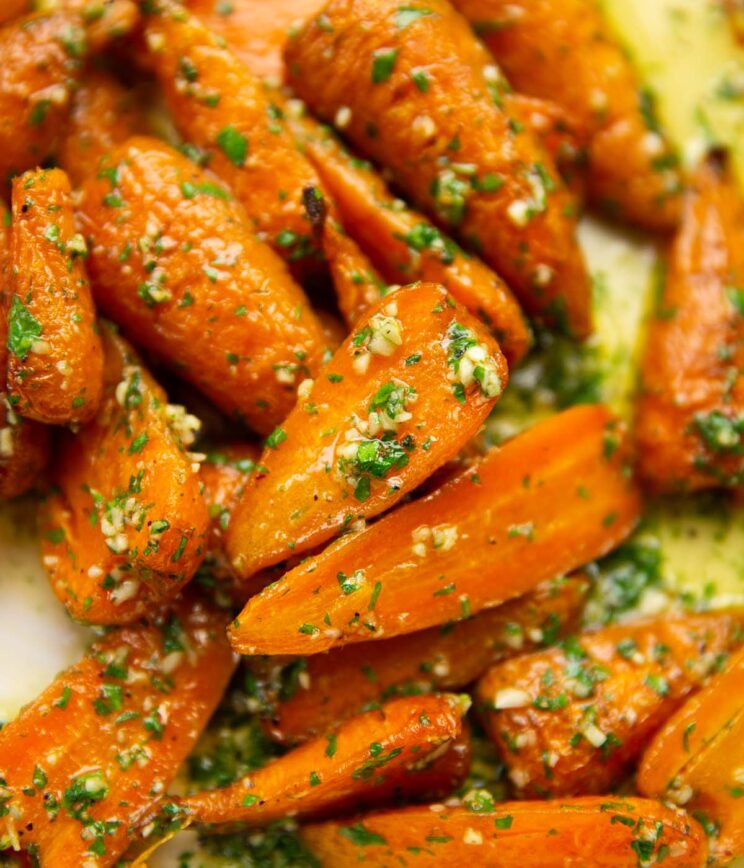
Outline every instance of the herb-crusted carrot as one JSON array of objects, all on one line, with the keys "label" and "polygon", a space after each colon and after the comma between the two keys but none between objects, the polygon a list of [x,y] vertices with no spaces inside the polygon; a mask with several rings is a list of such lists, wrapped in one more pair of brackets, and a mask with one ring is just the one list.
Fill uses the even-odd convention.
[{"label": "herb-crusted carrot", "polygon": [[741,243],[744,231],[744,205],[735,186],[720,166],[710,162],[701,167],[686,197],[682,223],[671,250],[661,298],[650,326],[643,364],[636,430],[640,473],[653,488],[670,491],[741,484],[744,479],[744,382],[739,373],[744,361],[744,249]]},{"label": "herb-crusted carrot", "polygon": [[281,260],[252,234],[244,213],[220,183],[170,147],[150,138],[136,137],[117,149],[100,169],[81,186],[80,223],[90,239],[89,269],[97,305],[139,343],[152,351],[214,401],[223,410],[243,420],[262,433],[268,433],[293,407],[298,383],[318,370],[324,353],[322,330],[302,290],[294,283]]},{"label": "herb-crusted carrot", "polygon": [[126,343],[106,326],[102,331],[105,351],[104,396],[97,417],[75,434],[65,434],[58,449],[54,480],[59,490],[50,495],[42,515],[42,555],[54,592],[76,619],[99,624],[127,623],[144,614],[153,603],[171,598],[191,578],[203,556],[209,520],[196,470],[184,449],[193,439],[198,420],[186,415],[182,407],[167,404],[167,398]]},{"label": "herb-crusted carrot", "polygon": [[701,868],[706,864],[707,844],[701,825],[683,812],[646,799],[611,797],[573,799],[567,805],[559,801],[495,803],[487,791],[474,791],[464,807],[436,805],[370,814],[355,821],[338,821],[306,826],[300,834],[325,868],[342,868],[359,863],[374,868],[394,866],[449,866],[463,868],[474,865],[532,868],[564,868],[571,865],[615,868],[662,863],[669,868]]},{"label": "herb-crusted carrot", "polygon": [[724,655],[740,641],[744,611],[663,618],[636,624],[618,625],[564,640],[561,646],[497,664],[480,680],[476,695],[487,729],[509,770],[509,777],[519,793],[528,797],[564,796],[606,792],[615,785],[644,748],[653,733],[692,691],[699,688]]},{"label": "herb-crusted carrot", "polygon": [[192,598],[184,598],[170,611],[153,611],[148,622],[110,631],[95,643],[83,660],[60,674],[48,688],[0,732],[0,849],[19,847],[35,854],[42,864],[63,868],[114,865],[133,839],[135,828],[161,799],[218,702],[234,668],[234,660],[224,636],[225,615]]},{"label": "herb-crusted carrot", "polygon": [[445,628],[437,627],[369,645],[365,643],[310,657],[304,662],[303,675],[291,696],[283,697],[272,711],[270,729],[272,736],[284,742],[301,741],[319,734],[329,727],[366,707],[396,695],[420,694],[435,690],[459,690],[472,683],[494,662],[553,643],[575,625],[588,585],[587,579],[578,576],[547,583],[530,594]]},{"label": "herb-crusted carrot", "polygon": [[307,384],[295,409],[268,438],[259,473],[255,474],[233,516],[227,536],[228,554],[242,577],[326,541],[356,519],[369,518],[391,507],[458,451],[477,432],[507,383],[506,363],[495,342],[478,323],[438,284],[420,283],[403,288],[380,303],[345,342],[313,385]]},{"label": "herb-crusted carrot", "polygon": [[13,180],[12,272],[10,282],[11,295],[8,310],[8,388],[11,405],[21,415],[50,424],[82,423],[92,418],[98,410],[103,384],[103,353],[84,261],[87,256],[86,241],[76,228],[69,180],[62,170],[51,169],[27,172]]},{"label": "herb-crusted carrot", "polygon": [[[631,531],[640,513],[639,493],[626,473],[618,421],[602,406],[584,406],[570,409],[528,430],[461,473],[427,497],[401,507],[363,531],[350,535],[304,562],[251,600],[230,628],[231,643],[244,654],[312,654],[351,642],[390,637],[465,618],[534,589],[539,583],[562,575],[609,551]],[[282,619],[274,617],[280,606]]]},{"label": "herb-crusted carrot", "polygon": [[362,154],[389,168],[393,182],[407,193],[414,202],[479,253],[507,281],[529,313],[538,315],[582,337],[590,330],[588,279],[575,236],[575,205],[550,158],[533,134],[509,115],[501,98],[495,68],[488,69],[486,52],[472,34],[466,21],[444,0],[402,6],[397,0],[331,0],[317,17],[309,21],[288,41],[285,54],[291,85],[321,119],[337,124]]}]

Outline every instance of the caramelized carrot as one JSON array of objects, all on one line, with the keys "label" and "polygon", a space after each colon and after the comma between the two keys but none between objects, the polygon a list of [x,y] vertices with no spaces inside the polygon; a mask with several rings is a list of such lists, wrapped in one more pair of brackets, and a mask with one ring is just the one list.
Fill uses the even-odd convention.
[{"label": "caramelized carrot", "polygon": [[167,404],[167,396],[151,377],[129,346],[106,327],[103,332],[105,354],[104,395],[97,417],[77,434],[64,434],[55,463],[55,481],[59,490],[49,496],[42,518],[42,555],[54,592],[76,619],[98,624],[128,623],[144,614],[152,603],[169,599],[190,579],[204,555],[208,518],[196,471],[185,450],[199,421],[185,415],[183,408]]},{"label": "caramelized carrot", "polygon": [[236,571],[243,577],[327,541],[355,519],[369,518],[391,507],[449,459],[477,432],[507,382],[506,363],[493,339],[439,285],[423,283],[404,288],[380,304],[339,349],[316,382],[303,389],[299,404],[267,441],[260,473],[255,474],[233,516],[227,536],[228,553]]},{"label": "caramelized carrot", "polygon": [[13,180],[13,207],[11,297],[8,312],[8,388],[13,409],[21,415],[50,424],[82,423],[91,419],[97,412],[103,385],[103,353],[84,261],[87,255],[85,239],[76,230],[69,179],[60,169],[30,171]]},{"label": "caramelized carrot", "polygon": [[692,691],[700,688],[721,657],[740,641],[744,611],[682,616],[614,626],[565,640],[560,646],[495,665],[479,682],[477,695],[488,732],[509,769],[509,776],[519,794],[528,797],[564,796],[606,792],[616,785],[656,730]]},{"label": "caramelized carrot", "polygon": [[[564,574],[611,550],[631,531],[641,511],[638,493],[625,470],[618,423],[602,406],[580,406],[546,420],[485,457],[428,496],[404,506],[359,533],[350,535],[310,558],[250,600],[229,631],[233,648],[245,654],[313,654],[347,643],[394,636],[461,619],[534,589],[539,583]],[[282,618],[274,617],[280,606]]]},{"label": "caramelized carrot", "polygon": [[263,825],[286,816],[309,816],[379,803],[395,793],[415,794],[418,790],[417,773],[445,751],[460,734],[463,706],[456,697],[445,694],[392,700],[381,708],[351,718],[332,731],[290,752],[259,770],[227,787],[186,797],[180,805],[199,823]]},{"label": "caramelized carrot", "polygon": [[52,684],[0,732],[0,811],[3,815],[2,845],[34,851],[43,864],[60,868],[78,868],[82,865],[113,866],[127,848],[141,819],[159,802],[215,708],[234,668],[234,660],[224,636],[225,616],[197,599],[185,598],[171,611],[154,612],[148,622],[110,631],[78,663],[60,674]]},{"label": "caramelized carrot", "polygon": [[519,91],[558,102],[592,133],[589,148],[589,191],[593,199],[620,216],[653,229],[670,229],[678,220],[680,183],[673,151],[659,129],[649,92],[642,89],[628,58],[610,30],[596,0],[453,0],[454,5],[469,19],[490,48],[512,85]]},{"label": "caramelized carrot", "polygon": [[[408,208],[391,194],[380,176],[369,165],[347,152],[330,130],[306,116],[290,119],[291,127],[337,205],[347,230],[368,254],[384,279],[392,284],[423,280],[441,283],[452,293],[453,297],[493,331],[510,363],[516,363],[527,351],[530,341],[529,331],[515,300],[506,284],[479,259],[469,257],[452,241],[435,227],[422,215]],[[354,322],[371,306],[379,300],[379,291],[366,296],[369,283],[360,286],[346,314],[347,320]]]},{"label": "caramelized carrot", "polygon": [[158,355],[180,375],[199,388],[223,410],[243,420],[262,433],[268,433],[295,405],[297,383],[319,370],[324,349],[321,328],[300,288],[294,283],[281,260],[252,234],[244,213],[219,182],[170,147],[151,139],[137,136],[115,151],[98,172],[82,185],[80,207],[81,225],[91,241],[89,267],[97,305],[142,345]]},{"label": "caramelized carrot", "polygon": [[464,688],[480,676],[494,662],[541,647],[544,642],[552,642],[576,625],[589,583],[581,576],[544,584],[532,593],[443,629],[438,627],[372,644],[365,643],[310,657],[304,664],[305,677],[301,678],[294,692],[280,701],[272,713],[270,730],[273,737],[283,742],[305,741],[363,708],[395,695],[420,694],[435,690],[455,690]]},{"label": "caramelized carrot", "polygon": [[744,851],[744,702],[744,649],[732,656],[724,672],[716,677],[700,693],[688,700],[657,734],[647,749],[640,764],[637,780],[638,789],[644,794],[683,805],[703,822],[704,826],[716,831],[712,847],[717,863],[724,864]]},{"label": "caramelized carrot", "polygon": [[434,805],[370,814],[354,822],[337,821],[305,826],[300,835],[325,868],[345,868],[360,862],[370,868],[397,866],[450,866],[454,868],[469,868],[474,865],[528,868],[561,868],[590,865],[594,868],[623,868],[664,862],[668,868],[701,868],[706,864],[707,844],[702,828],[681,810],[665,807],[652,800],[612,797],[574,799],[566,805],[560,802],[494,803],[487,791],[476,791],[466,807]]},{"label": "caramelized carrot", "polygon": [[671,250],[663,292],[655,317],[651,321],[644,359],[636,429],[640,473],[653,488],[670,491],[740,484],[744,479],[744,444],[740,435],[744,428],[744,383],[738,374],[744,360],[744,250],[741,241],[744,225],[744,208],[733,181],[722,175],[717,166],[708,162],[697,174],[695,187],[687,193],[682,224]]},{"label": "caramelized carrot", "polygon": [[401,6],[398,0],[329,0],[321,15],[307,22],[287,44],[285,54],[291,85],[321,119],[338,124],[361,153],[387,167],[395,184],[478,253],[507,281],[528,311],[583,337],[590,331],[589,287],[585,268],[575,236],[575,205],[540,142],[509,115],[487,65],[487,54],[473,36],[467,24],[445,0],[433,0],[424,5]]},{"label": "caramelized carrot", "polygon": [[146,123],[141,104],[135,92],[122,86],[111,74],[101,70],[86,70],[74,96],[70,115],[57,150],[57,157],[60,165],[69,175],[74,186],[78,185],[98,168],[102,157],[131,136],[145,131]]}]

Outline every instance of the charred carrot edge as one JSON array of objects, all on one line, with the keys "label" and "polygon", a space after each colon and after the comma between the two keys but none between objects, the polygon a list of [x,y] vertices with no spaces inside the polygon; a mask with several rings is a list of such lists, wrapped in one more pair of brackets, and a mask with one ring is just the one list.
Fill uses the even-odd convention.
[{"label": "charred carrot edge", "polygon": [[736,187],[723,168],[711,162],[701,166],[686,197],[682,223],[671,250],[662,298],[650,325],[642,368],[641,388],[637,406],[636,436],[639,456],[639,472],[650,486],[658,490],[674,491],[740,484],[744,478],[743,448],[741,439],[744,387],[738,377],[732,375],[744,361],[744,350],[741,345],[744,332],[744,293],[738,288],[744,280],[744,258],[740,241],[744,227],[744,208]]},{"label": "charred carrot edge", "polygon": [[[609,551],[631,531],[640,514],[640,497],[626,470],[618,421],[602,406],[580,406],[561,413],[523,433],[428,496],[404,506],[360,532],[347,536],[290,572],[249,601],[229,630],[233,648],[245,654],[315,654],[346,643],[389,637],[459,620],[528,592],[542,582],[564,574]],[[280,604],[283,618],[273,617]]]},{"label": "charred carrot edge", "polygon": [[741,852],[744,841],[744,808],[741,804],[744,734],[744,649],[732,656],[723,672],[698,694],[687,701],[656,735],[643,756],[637,776],[637,787],[642,794],[683,805],[714,832],[713,849],[721,863]]},{"label": "charred carrot edge", "polygon": [[443,0],[432,0],[423,14],[408,15],[397,0],[331,0],[320,15],[307,21],[286,44],[285,57],[291,86],[324,122],[337,124],[360,153],[389,169],[392,182],[407,193],[413,203],[456,234],[463,244],[480,254],[510,286],[528,312],[583,338],[591,329],[588,278],[575,235],[576,206],[548,154],[532,132],[507,113],[493,65],[465,21]]},{"label": "charred carrot edge", "polygon": [[253,234],[244,213],[217,179],[165,144],[149,138],[135,137],[113,152],[98,173],[82,184],[79,210],[82,227],[90,239],[89,269],[97,305],[140,344],[150,349],[225,411],[267,435],[295,404],[297,384],[320,369],[324,351],[322,330],[304,293],[291,278],[283,262]]},{"label": "charred carrot edge", "polygon": [[652,800],[619,797],[579,798],[565,804],[558,801],[495,804],[487,791],[475,791],[465,807],[433,805],[366,815],[353,822],[338,821],[306,826],[300,831],[303,839],[325,868],[345,868],[362,860],[367,866],[413,865],[419,866],[518,865],[522,868],[562,868],[567,864],[595,865],[604,868],[626,868],[630,865],[659,862],[682,868],[703,868],[708,846],[700,824],[678,809],[667,808]]},{"label": "charred carrot edge", "polygon": [[89,421],[97,412],[103,388],[103,352],[95,318],[95,311],[84,263],[87,253],[85,239],[76,229],[69,179],[62,170],[52,169],[28,172],[14,179],[12,200],[11,295],[8,310],[8,392],[12,407],[19,414],[49,424],[79,424]]},{"label": "charred carrot edge", "polygon": [[179,602],[172,611],[155,612],[148,623],[114,630],[96,642],[81,661],[58,676],[52,684],[0,732],[0,812],[4,815],[0,846],[34,850],[44,864],[75,868],[89,860],[112,866],[130,843],[136,823],[158,803],[217,705],[234,667],[234,660],[224,636],[225,615],[190,597]]},{"label": "charred carrot edge", "polygon": [[503,0],[454,0],[454,6],[471,21],[476,31],[484,40],[514,88],[525,93],[557,102],[590,131],[588,189],[592,198],[613,214],[653,229],[671,229],[678,219],[681,187],[675,155],[658,126],[650,93],[642,88],[625,52],[618,43],[595,0],[545,0],[539,3]]},{"label": "charred carrot edge", "polygon": [[567,639],[560,646],[497,664],[484,675],[477,687],[478,707],[482,710],[486,729],[508,767],[510,779],[520,794],[529,797],[582,795],[610,791],[643,750],[648,740],[689,694],[701,687],[719,655],[724,655],[739,643],[744,616],[744,609],[728,612],[661,618],[636,624],[618,625]]},{"label": "charred carrot edge", "polygon": [[300,678],[293,694],[277,703],[267,727],[274,738],[284,742],[304,741],[364,708],[399,694],[426,693],[432,690],[455,690],[463,688],[479,677],[492,663],[550,644],[576,626],[589,583],[582,575],[545,584],[532,593],[453,625],[446,630],[438,627],[372,644],[366,643],[310,657],[301,666],[307,677]]},{"label": "charred carrot edge", "polygon": [[106,366],[104,398],[97,417],[77,434],[64,434],[55,464],[55,480],[59,490],[48,497],[41,519],[43,561],[54,592],[76,619],[101,624],[127,623],[143,615],[153,603],[172,598],[194,573],[203,556],[209,521],[195,466],[184,449],[193,438],[198,421],[186,415],[182,407],[166,404],[168,399],[124,340],[105,326],[103,333]]},{"label": "charred carrot edge", "polygon": [[186,797],[181,803],[182,808],[200,823],[219,824],[240,823],[255,827],[286,816],[310,816],[379,802],[396,792],[417,792],[417,770],[424,768],[447,749],[461,732],[461,716],[466,708],[455,696],[433,695],[393,700],[376,711],[370,711],[347,720],[336,729],[294,750],[241,780],[225,788]]},{"label": "charred carrot edge", "polygon": [[376,306],[332,358],[317,381],[302,387],[300,400],[283,424],[270,435],[261,461],[262,471],[254,476],[233,516],[227,536],[227,548],[233,566],[242,577],[323,543],[358,518],[369,518],[391,507],[451,457],[475,435],[507,382],[506,362],[494,340],[439,284],[422,283],[403,288]]},{"label": "charred carrot edge", "polygon": [[[372,259],[375,266],[389,283],[407,283],[417,280],[440,282],[452,293],[453,297],[493,331],[510,363],[514,364],[524,355],[530,344],[530,334],[517,303],[507,285],[480,260],[466,256],[458,246],[420,214],[408,208],[391,194],[380,176],[366,163],[354,157],[327,128],[314,121],[307,115],[295,116],[289,113],[289,122],[306,154],[312,161],[340,211],[345,227]],[[379,291],[367,294],[368,283],[358,281],[354,295],[347,303],[345,313],[347,320],[353,323],[371,306],[379,300]]]}]

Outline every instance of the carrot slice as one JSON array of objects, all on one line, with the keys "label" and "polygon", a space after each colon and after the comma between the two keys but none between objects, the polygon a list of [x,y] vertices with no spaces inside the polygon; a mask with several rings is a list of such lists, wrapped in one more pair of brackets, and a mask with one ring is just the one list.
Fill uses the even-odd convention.
[{"label": "carrot slice", "polygon": [[97,417],[77,434],[63,434],[55,464],[55,480],[60,492],[51,494],[44,508],[42,520],[42,555],[54,592],[75,618],[97,624],[127,623],[143,615],[152,603],[172,598],[193,575],[203,556],[209,519],[200,488],[199,477],[183,446],[193,440],[193,428],[199,421],[185,415],[184,408],[167,404],[167,398],[128,345],[107,327],[103,329],[105,356],[105,384],[103,401]]},{"label": "carrot slice", "polygon": [[477,432],[507,382],[506,363],[495,342],[438,284],[420,283],[402,289],[376,307],[336,353],[312,388],[303,389],[301,400],[280,428],[272,432],[261,460],[262,470],[253,478],[233,516],[227,536],[228,555],[242,577],[328,540],[355,519],[369,518],[391,507],[455,454]]},{"label": "carrot slice", "polygon": [[78,868],[82,865],[113,866],[132,840],[134,829],[161,799],[216,706],[234,668],[234,660],[224,636],[225,615],[195,599],[182,599],[172,611],[155,612],[149,622],[109,631],[79,663],[60,674],[48,688],[0,731],[0,813],[3,817],[0,848],[10,846],[35,852],[43,864],[63,868]]},{"label": "carrot slice", "polygon": [[516,90],[558,102],[592,132],[589,150],[589,191],[593,199],[617,215],[655,230],[673,227],[679,216],[681,186],[675,155],[657,125],[649,92],[642,89],[628,57],[616,40],[595,0],[472,0],[453,0],[454,5],[473,23]]},{"label": "carrot slice", "polygon": [[[369,164],[356,158],[345,149],[329,129],[305,115],[291,118],[291,126],[340,210],[346,229],[368,254],[384,279],[393,284],[424,280],[441,283],[452,293],[453,297],[493,331],[510,363],[515,363],[524,355],[530,344],[529,330],[513,295],[504,282],[479,259],[470,257],[419,213],[408,208],[389,191],[382,179]],[[359,285],[346,313],[347,320],[354,322],[379,300],[380,292],[367,294],[369,284]]]},{"label": "carrot slice", "polygon": [[588,581],[581,576],[544,584],[532,593],[443,629],[438,627],[375,643],[364,643],[308,658],[303,667],[305,673],[290,696],[283,697],[272,712],[270,730],[273,737],[283,742],[304,741],[364,708],[395,695],[420,694],[435,690],[459,690],[474,681],[493,663],[540,647],[543,642],[552,642],[575,626],[588,586]]},{"label": "carrot slice", "polygon": [[740,642],[744,610],[656,619],[635,624],[617,625],[565,640],[561,646],[497,664],[478,683],[477,695],[488,733],[497,746],[517,792],[527,797],[563,796],[606,792],[614,786],[641,752],[651,736],[690,693],[700,688],[720,657]]},{"label": "carrot slice", "polygon": [[735,185],[715,164],[703,164],[686,198],[682,224],[671,251],[663,293],[656,315],[651,321],[642,369],[642,385],[637,410],[637,435],[640,473],[653,488],[664,490],[697,489],[726,485],[739,485],[744,479],[744,445],[740,434],[744,429],[744,387],[737,372],[744,361],[744,252],[740,239],[744,236],[744,208]]},{"label": "carrot slice", "polygon": [[703,868],[708,850],[702,827],[680,810],[667,808],[652,800],[612,797],[572,799],[570,805],[557,802],[508,802],[495,805],[486,791],[477,791],[467,807],[425,806],[367,815],[353,823],[337,821],[307,826],[301,830],[301,836],[325,868],[343,868],[361,862],[367,866],[450,866],[464,868],[474,865],[529,868],[564,868],[568,865],[590,865],[596,868],[627,868],[632,865],[661,863],[680,868]]},{"label": "carrot slice", "polygon": [[309,816],[379,803],[397,792],[407,794],[419,792],[417,773],[443,753],[460,734],[463,705],[455,696],[431,695],[393,700],[378,710],[370,711],[347,720],[340,727],[297,748],[259,770],[227,787],[186,797],[180,804],[199,823],[263,825],[286,816]]},{"label": "carrot slice", "polygon": [[[617,420],[601,405],[572,408],[535,426],[458,475],[429,496],[402,507],[361,532],[350,535],[307,560],[251,600],[229,630],[233,648],[245,654],[314,654],[342,644],[398,635],[458,620],[534,589],[540,582],[558,577],[613,549],[633,528],[641,512],[638,493],[625,470]],[[279,605],[283,618],[274,617]]]},{"label": "carrot slice", "polygon": [[721,865],[744,850],[744,728],[744,649],[732,656],[724,672],[715,677],[706,688],[686,702],[656,735],[643,756],[637,778],[638,789],[644,794],[683,805],[716,833],[711,847],[717,860]]},{"label": "carrot slice", "polygon": [[404,7],[396,0],[330,0],[321,15],[305,23],[287,43],[285,57],[291,85],[321,119],[338,125],[362,154],[389,168],[392,181],[409,195],[414,202],[481,255],[508,282],[528,312],[583,337],[591,330],[588,277],[575,236],[575,203],[561,181],[549,155],[534,136],[507,113],[485,51],[472,34],[465,20],[444,0]]},{"label": "carrot slice", "polygon": [[139,343],[155,353],[224,410],[245,421],[261,433],[268,433],[295,405],[297,383],[319,370],[324,350],[321,327],[301,289],[294,283],[281,260],[252,234],[243,211],[217,181],[170,147],[150,138],[135,137],[114,152],[97,174],[81,186],[80,216],[82,225],[91,242],[89,265],[96,303]]}]

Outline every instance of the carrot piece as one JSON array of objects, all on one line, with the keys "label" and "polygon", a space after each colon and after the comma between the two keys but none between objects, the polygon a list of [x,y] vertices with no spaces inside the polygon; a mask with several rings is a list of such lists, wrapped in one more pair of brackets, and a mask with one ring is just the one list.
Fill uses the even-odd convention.
[{"label": "carrot piece", "polygon": [[61,868],[78,868],[82,865],[112,866],[131,843],[134,828],[158,803],[213,712],[234,669],[234,658],[224,637],[225,616],[202,601],[186,597],[171,610],[152,613],[148,622],[107,632],[78,663],[59,675],[53,683],[0,732],[0,815],[4,815],[0,845],[33,850],[44,864]]},{"label": "carrot piece", "polygon": [[50,494],[42,515],[42,556],[54,592],[76,619],[98,624],[128,623],[144,614],[152,603],[171,599],[192,576],[203,557],[209,521],[197,474],[184,448],[193,438],[193,428],[199,421],[185,415],[182,407],[167,404],[167,397],[125,342],[106,327],[103,332],[105,356],[104,397],[97,417],[77,434],[63,434],[55,464],[55,480],[60,492]]},{"label": "carrot piece", "polygon": [[507,382],[506,363],[495,342],[438,284],[420,283],[402,289],[378,305],[335,354],[320,378],[302,393],[301,400],[282,425],[269,437],[260,472],[254,476],[233,516],[227,536],[228,553],[237,572],[244,577],[328,540],[355,519],[369,518],[391,507],[457,452],[477,432]]},{"label": "carrot piece", "polygon": [[0,24],[4,24],[9,21],[24,14],[29,11],[29,4],[28,0],[4,0],[2,7],[0,9]]},{"label": "carrot piece", "polygon": [[325,868],[346,868],[359,862],[371,868],[394,866],[448,866],[466,868],[475,865],[529,868],[564,868],[569,865],[590,865],[594,868],[627,868],[632,865],[662,862],[670,868],[703,868],[708,847],[701,827],[683,812],[646,799],[610,797],[572,799],[570,805],[557,802],[511,802],[494,804],[487,791],[475,791],[473,799],[465,807],[425,806],[366,815],[354,823],[337,821],[305,826],[300,835]]},{"label": "carrot piece", "polygon": [[425,693],[434,690],[459,690],[470,684],[495,662],[540,647],[543,641],[553,641],[574,627],[589,584],[581,576],[544,584],[532,593],[453,625],[445,631],[438,627],[372,644],[365,643],[310,657],[305,663],[306,678],[301,679],[292,695],[279,701],[271,716],[270,733],[279,741],[291,743],[313,737],[363,708],[396,694]]},{"label": "carrot piece", "polygon": [[86,70],[74,96],[70,115],[57,150],[58,163],[69,175],[73,184],[78,185],[98,167],[102,157],[131,136],[145,131],[147,126],[143,110],[135,92],[122,86],[111,74],[101,70]]},{"label": "carrot piece", "polygon": [[651,321],[642,369],[642,385],[638,402],[636,431],[640,472],[651,487],[661,490],[699,489],[724,485],[739,485],[744,479],[744,447],[740,438],[744,425],[744,384],[737,372],[744,363],[744,289],[744,250],[741,243],[744,230],[744,208],[733,181],[722,175],[718,168],[709,162],[699,169],[694,188],[687,193],[681,227],[670,252],[668,269],[659,308]]},{"label": "carrot piece", "polygon": [[617,625],[565,640],[560,646],[502,663],[489,670],[478,683],[477,698],[483,710],[485,727],[509,769],[509,777],[519,793],[527,797],[565,796],[606,792],[615,785],[647,744],[649,738],[691,692],[701,687],[720,656],[739,643],[744,612],[738,611],[661,618],[634,624]]},{"label": "carrot piece", "polygon": [[592,133],[589,148],[589,192],[594,200],[620,216],[655,230],[673,228],[679,216],[681,184],[673,151],[658,128],[649,92],[642,89],[628,58],[614,36],[595,0],[455,0],[454,5],[469,19],[490,48],[512,85],[519,91],[558,102]]},{"label": "carrot piece", "polygon": [[655,736],[642,758],[637,779],[638,789],[644,794],[683,805],[703,822],[704,826],[716,829],[712,847],[717,863],[723,864],[744,851],[744,808],[742,804],[744,753],[744,649],[733,654],[725,670],[698,694],[689,699]]},{"label": "carrot piece", "polygon": [[245,421],[261,433],[268,433],[295,405],[297,382],[319,370],[324,350],[321,328],[302,290],[294,283],[281,260],[252,234],[241,209],[217,181],[167,145],[148,138],[135,137],[113,153],[98,173],[81,186],[80,221],[91,242],[89,265],[96,303],[139,343],[154,352],[225,411]]},{"label": "carrot piece", "polygon": [[10,285],[12,294],[8,310],[8,359],[7,378],[11,404],[18,414],[50,424],[84,423],[97,413],[103,386],[103,353],[95,319],[95,312],[84,262],[87,252],[85,240],[76,230],[69,179],[62,170],[32,170],[14,179],[12,201],[13,219],[11,257],[12,265]]},{"label": "carrot piece", "polygon": [[417,772],[444,752],[461,731],[462,703],[450,694],[395,699],[378,710],[369,711],[347,720],[337,729],[293,750],[243,779],[225,788],[200,793],[184,798],[180,806],[198,822],[214,824],[242,823],[251,826],[263,825],[286,816],[310,816],[378,803],[396,792],[415,794],[418,790]]},{"label": "carrot piece", "polygon": [[465,20],[444,0],[433,0],[424,7],[402,7],[397,0],[330,0],[321,15],[307,22],[287,43],[285,54],[291,85],[323,121],[337,123],[362,154],[389,168],[393,181],[418,205],[480,254],[508,282],[528,312],[585,337],[590,330],[590,302],[588,278],[575,235],[575,203],[558,176],[551,159],[534,136],[509,115],[489,71],[487,53],[474,38]]},{"label": "carrot piece", "polygon": [[[250,600],[229,631],[233,647],[243,654],[315,654],[346,643],[394,636],[461,619],[535,589],[538,584],[564,574],[613,549],[632,529],[640,514],[640,497],[625,468],[618,423],[602,406],[580,406],[554,416],[508,442],[428,496],[404,506],[360,532],[347,536],[302,564]],[[274,617],[279,605],[283,618]]]},{"label": "carrot piece", "polygon": [[[506,284],[479,259],[469,257],[422,215],[408,208],[392,195],[381,178],[371,167],[348,152],[330,130],[306,116],[289,119],[291,127],[337,205],[347,230],[373,260],[373,264],[388,283],[406,283],[416,280],[439,282],[451,292],[453,297],[493,331],[510,363],[516,363],[526,352],[530,343],[530,334],[517,303]],[[379,292],[365,293],[370,285],[359,286],[346,314],[347,321],[354,322],[371,306],[379,300]]]}]

